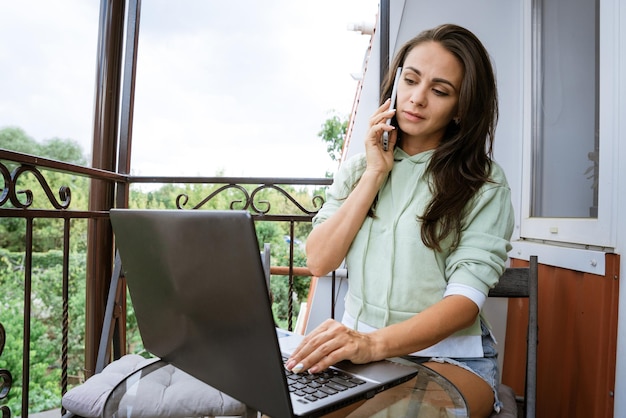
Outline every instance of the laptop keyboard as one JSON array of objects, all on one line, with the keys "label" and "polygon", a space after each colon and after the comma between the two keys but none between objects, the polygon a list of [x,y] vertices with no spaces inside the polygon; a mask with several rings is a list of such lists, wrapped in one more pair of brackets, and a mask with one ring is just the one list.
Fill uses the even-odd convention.
[{"label": "laptop keyboard", "polygon": [[311,402],[326,398],[355,387],[365,383],[362,379],[356,378],[345,373],[333,369],[329,369],[323,372],[314,374],[305,373],[297,374],[285,369],[288,384],[290,392],[303,400]]}]

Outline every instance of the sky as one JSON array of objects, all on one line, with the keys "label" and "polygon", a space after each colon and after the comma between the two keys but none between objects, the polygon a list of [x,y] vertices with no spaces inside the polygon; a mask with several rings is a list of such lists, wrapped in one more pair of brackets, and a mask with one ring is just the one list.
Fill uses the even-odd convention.
[{"label": "sky", "polygon": [[[136,175],[211,176],[218,174],[229,176],[322,177],[336,168],[318,134],[325,120],[335,113],[347,117],[352,109],[357,86],[354,76],[360,75],[370,37],[347,29],[350,24],[363,22],[372,25],[376,18],[378,0],[229,0],[143,0],[142,5],[133,135],[132,173]],[[57,137],[76,140],[87,154],[91,153],[99,4],[98,0],[23,0],[0,2],[0,113],[0,127],[17,126],[38,142]]]}]

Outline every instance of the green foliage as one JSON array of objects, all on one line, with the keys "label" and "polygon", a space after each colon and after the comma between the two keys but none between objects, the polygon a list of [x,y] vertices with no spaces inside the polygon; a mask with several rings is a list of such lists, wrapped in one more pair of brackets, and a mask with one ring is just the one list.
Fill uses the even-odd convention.
[{"label": "green foliage", "polygon": [[146,356],[147,353],[143,345],[143,342],[140,334],[134,309],[129,292],[127,290],[127,302],[126,333],[126,341],[127,343],[126,352],[138,354]]},{"label": "green foliage", "polygon": [[26,235],[26,222],[24,219],[14,218],[0,218],[0,248],[9,249],[15,251],[19,251],[24,249],[24,238]]},{"label": "green foliage", "polygon": [[[62,335],[61,331],[62,317],[62,254],[59,250],[33,254],[30,305],[31,310],[30,327],[29,412],[37,412],[58,407],[61,394],[61,357]],[[22,358],[22,347],[24,339],[24,294],[25,286],[24,263],[24,254],[0,249],[0,287],[2,296],[0,304],[0,320],[6,331],[7,336],[5,349],[0,357],[0,367],[10,371],[14,379],[12,388],[8,397],[8,405],[17,417],[21,414]],[[69,295],[68,314],[70,319],[68,359],[68,375],[83,377],[84,353],[85,301],[85,270],[86,266],[84,254],[71,254],[69,266]]]},{"label": "green foliage", "polygon": [[[287,328],[289,317],[288,303],[290,298],[292,300],[293,311],[291,317],[294,325],[299,314],[301,304],[307,300],[310,283],[310,277],[294,276],[294,282],[293,291],[290,295],[289,288],[288,276],[272,276],[270,280],[270,287],[273,298],[273,310],[275,319],[279,326],[283,328]],[[284,240],[272,245],[271,250],[271,255],[272,265],[283,266],[289,266],[289,244]],[[294,244],[294,258],[293,263],[294,267],[302,267],[306,265],[306,258],[303,246]]]},{"label": "green foliage", "polygon": [[32,138],[27,135],[22,129],[15,127],[10,127],[6,128],[0,129],[0,148],[2,148],[13,151],[23,153],[34,155],[38,155],[41,150],[41,145]]},{"label": "green foliage", "polygon": [[[73,164],[84,165],[86,160],[79,144],[71,140],[54,138],[47,140],[40,144],[35,141],[19,128],[5,128],[0,130],[0,148],[43,157]],[[71,190],[71,203],[69,209],[74,210],[86,210],[88,206],[89,180],[85,177],[61,173],[49,170],[41,170],[41,174],[54,195],[56,201],[62,204],[62,199],[58,191],[63,185]],[[61,248],[63,240],[63,232],[62,221],[53,219],[40,219],[36,221],[37,234],[33,245],[34,251],[45,252],[51,249]],[[46,195],[44,188],[35,174],[27,171],[18,177],[16,187],[21,204],[27,204],[26,194],[21,191],[31,191],[33,196],[30,208],[45,209],[53,209],[54,207]],[[25,249],[26,224],[25,220],[17,218],[0,218],[0,247],[18,252]],[[71,229],[73,234],[70,241],[73,250],[84,251],[86,238],[86,222],[75,222]],[[17,168],[9,163],[7,166],[12,169]],[[9,201],[5,207],[12,207]]]},{"label": "green foliage", "polygon": [[329,118],[323,123],[322,128],[318,135],[327,146],[327,152],[333,161],[339,161],[343,148],[344,143],[346,136],[348,124],[348,118],[339,115],[335,112],[332,112]]},{"label": "green foliage", "polygon": [[[255,223],[255,226],[259,248],[263,249],[264,244],[267,243],[271,245],[270,249],[275,249],[277,245],[283,244],[283,231],[279,224],[275,222],[259,221]],[[273,258],[274,254],[272,254],[272,260],[276,260]]]},{"label": "green foliage", "polygon": [[87,164],[87,160],[83,153],[82,149],[79,143],[70,139],[53,138],[44,141],[41,147],[41,155],[51,159],[83,166]]}]

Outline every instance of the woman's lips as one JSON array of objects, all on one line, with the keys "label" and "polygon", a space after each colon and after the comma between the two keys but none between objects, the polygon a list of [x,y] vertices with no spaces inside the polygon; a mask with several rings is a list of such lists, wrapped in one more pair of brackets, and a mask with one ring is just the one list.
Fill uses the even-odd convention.
[{"label": "woman's lips", "polygon": [[418,122],[425,119],[421,114],[416,113],[408,111],[403,111],[403,115],[404,115],[407,121],[414,122]]}]

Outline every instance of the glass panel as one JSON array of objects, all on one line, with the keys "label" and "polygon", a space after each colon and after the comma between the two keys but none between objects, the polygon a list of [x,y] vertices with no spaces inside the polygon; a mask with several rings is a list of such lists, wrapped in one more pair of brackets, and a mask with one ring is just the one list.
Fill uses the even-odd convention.
[{"label": "glass panel", "polygon": [[531,217],[576,218],[597,218],[599,136],[598,131],[598,34],[597,1],[581,0],[534,0],[535,33],[534,72],[534,109],[535,115],[534,130],[533,191]]},{"label": "glass panel", "polygon": [[318,134],[333,110],[345,120],[351,112],[359,76],[371,37],[347,29],[350,23],[374,23],[378,7],[377,0],[253,1],[176,0],[142,2],[133,129],[132,173],[138,175],[161,175],[321,177],[336,170],[338,163],[331,160]]},{"label": "glass panel", "polygon": [[[75,163],[89,165],[92,159],[69,154],[64,156],[63,149],[39,150],[37,145],[53,139],[70,140],[79,145],[85,155],[91,153],[92,143],[95,74],[97,53],[99,1],[68,0],[53,2],[46,0],[30,0],[26,1],[3,1],[0,5],[0,117],[0,132],[4,131],[2,142],[6,148],[31,154],[42,155]],[[8,133],[6,128],[17,128]],[[48,148],[54,148],[54,144],[48,144]]]}]

